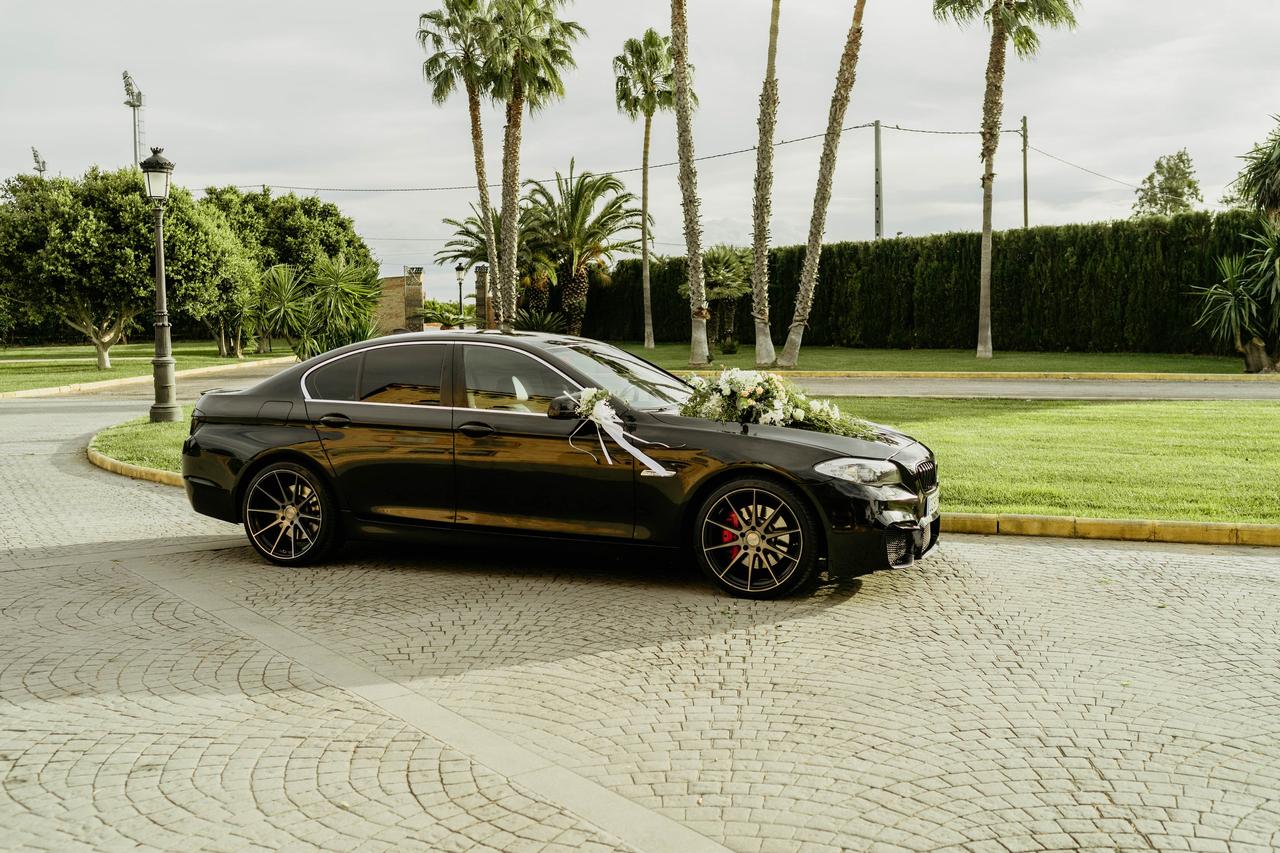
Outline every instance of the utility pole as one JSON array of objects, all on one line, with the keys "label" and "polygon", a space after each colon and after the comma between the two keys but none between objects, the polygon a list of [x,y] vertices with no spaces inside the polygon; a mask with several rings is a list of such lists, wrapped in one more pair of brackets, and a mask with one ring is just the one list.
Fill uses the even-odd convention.
[{"label": "utility pole", "polygon": [[1021,121],[1022,151],[1023,179],[1023,198],[1024,228],[1029,227],[1029,200],[1028,177],[1028,127],[1027,116],[1023,115]]},{"label": "utility pole", "polygon": [[881,124],[880,120],[874,120],[874,160],[875,194],[875,239],[881,239],[883,235],[883,192],[882,169]]}]

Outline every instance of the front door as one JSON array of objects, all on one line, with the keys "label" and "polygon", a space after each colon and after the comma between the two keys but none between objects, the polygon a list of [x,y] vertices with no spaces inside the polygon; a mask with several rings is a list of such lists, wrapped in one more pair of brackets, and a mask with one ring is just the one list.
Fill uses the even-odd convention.
[{"label": "front door", "polygon": [[603,457],[594,427],[583,427],[570,445],[570,436],[581,423],[577,420],[554,420],[546,416],[550,400],[579,388],[576,384],[536,356],[498,344],[458,344],[454,372],[455,387],[454,434],[458,526],[476,529],[507,529],[521,533],[619,538],[632,538],[634,527],[633,459],[611,442],[608,447],[612,465]]},{"label": "front door", "polygon": [[304,379],[308,415],[316,427],[335,474],[342,505],[359,520],[449,526],[454,520],[454,493],[452,417],[443,393],[450,344],[405,342],[371,347],[314,368]]}]

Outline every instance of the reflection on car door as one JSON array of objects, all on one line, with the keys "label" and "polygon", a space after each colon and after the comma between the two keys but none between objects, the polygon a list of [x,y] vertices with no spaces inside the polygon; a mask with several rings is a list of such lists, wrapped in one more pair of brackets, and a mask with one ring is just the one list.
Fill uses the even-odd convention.
[{"label": "reflection on car door", "polygon": [[454,423],[457,522],[460,527],[513,529],[524,533],[630,538],[634,528],[633,459],[614,445],[608,448],[614,464],[606,464],[593,428],[581,430],[572,447],[569,440],[580,420],[552,420],[545,415],[552,398],[577,389],[577,385],[542,360],[516,349],[494,344],[469,343],[457,345],[454,369],[455,397]]},{"label": "reflection on car door", "polygon": [[372,347],[315,368],[304,377],[307,413],[317,430],[334,471],[344,508],[362,520],[451,526],[454,513],[453,431],[445,383],[450,343],[392,343]]}]

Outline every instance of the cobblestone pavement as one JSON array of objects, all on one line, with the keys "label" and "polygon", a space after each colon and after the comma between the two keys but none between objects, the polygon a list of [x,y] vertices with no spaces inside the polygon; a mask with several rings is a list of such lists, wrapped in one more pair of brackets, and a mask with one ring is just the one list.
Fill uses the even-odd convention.
[{"label": "cobblestone pavement", "polygon": [[190,515],[178,490],[113,477],[84,463],[79,449],[93,429],[134,414],[137,402],[118,398],[0,401],[0,849],[529,849],[936,850],[1136,849],[1261,851],[1280,848],[1280,556],[1269,550],[953,537],[918,567],[825,585],[811,598],[749,603],[718,596],[676,565],[652,564],[639,554],[349,548],[327,566],[291,571],[259,563],[231,527]]}]

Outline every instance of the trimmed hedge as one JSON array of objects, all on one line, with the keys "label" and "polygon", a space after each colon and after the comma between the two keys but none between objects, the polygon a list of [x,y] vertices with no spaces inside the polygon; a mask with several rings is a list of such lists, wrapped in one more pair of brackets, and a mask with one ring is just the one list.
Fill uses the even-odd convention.
[{"label": "trimmed hedge", "polygon": [[[1238,210],[1216,213],[1200,212],[1092,224],[1038,227],[996,233],[992,281],[993,336],[996,349],[1030,351],[1225,352],[1206,332],[1193,327],[1200,307],[1190,288],[1215,280],[1218,255],[1245,252],[1252,215]],[[819,280],[805,344],[877,348],[970,348],[976,346],[980,234],[951,233],[922,237],[824,245]],[[610,286],[592,286],[583,334],[609,340],[640,340],[643,336],[640,261],[629,259],[617,263]],[[684,277],[684,258],[654,259],[650,271],[656,339],[669,342],[689,340],[689,310],[676,288]],[[771,254],[771,323],[775,342],[782,343],[792,313],[804,246],[777,248]],[[738,330],[745,343],[754,340],[748,296],[739,304]]]}]

